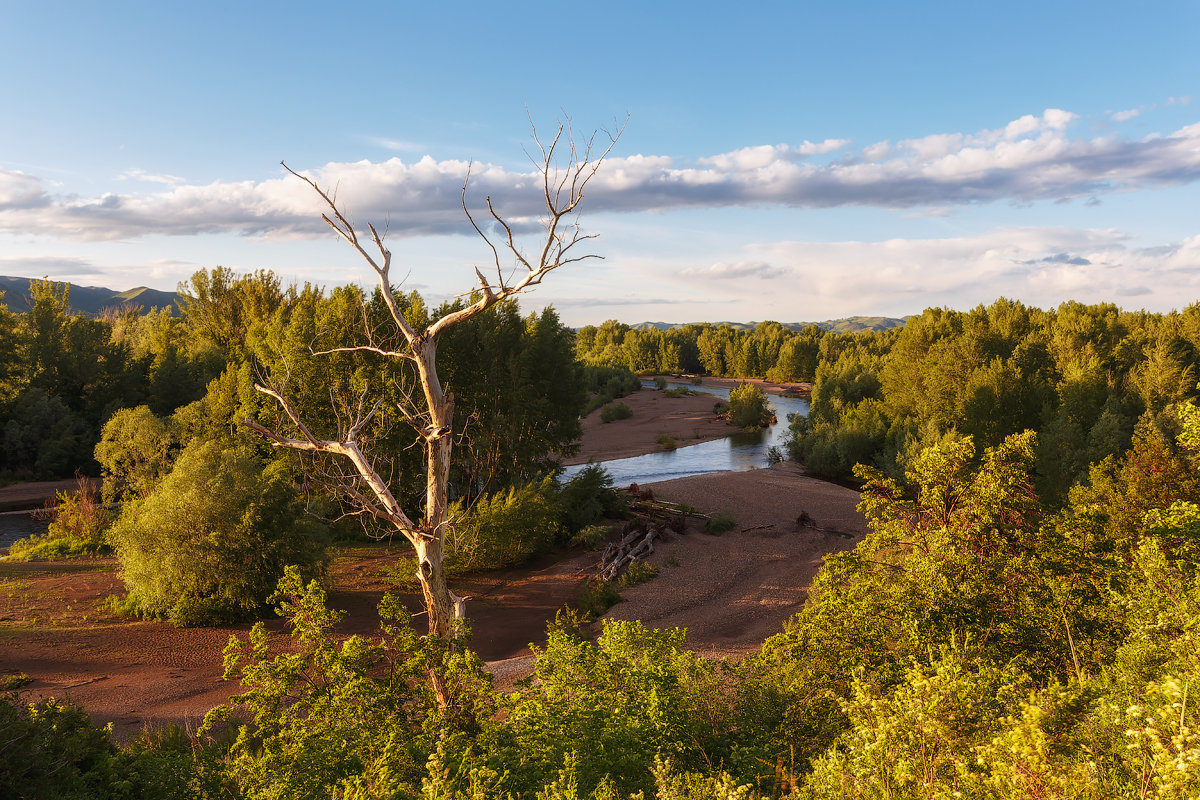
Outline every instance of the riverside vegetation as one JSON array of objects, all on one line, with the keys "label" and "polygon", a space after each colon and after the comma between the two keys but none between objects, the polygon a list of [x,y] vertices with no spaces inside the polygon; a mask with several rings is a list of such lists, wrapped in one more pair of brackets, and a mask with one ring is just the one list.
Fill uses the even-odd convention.
[{"label": "riverside vegetation", "polygon": [[[795,454],[840,476],[843,459],[862,488],[862,508],[874,530],[856,549],[827,557],[804,609],[752,656],[736,663],[702,658],[684,649],[682,633],[613,621],[593,641],[568,611],[552,626],[530,682],[500,693],[469,646],[469,625],[459,624],[450,641],[417,635],[399,602],[384,600],[378,636],[336,639],[319,571],[283,567],[271,603],[291,621],[292,643],[280,650],[261,625],[226,650],[225,668],[245,689],[198,731],[152,730],[121,746],[67,702],[26,703],[14,692],[0,706],[0,782],[23,796],[90,797],[618,798],[901,797],[1188,798],[1200,793],[1200,448],[1200,412],[1194,404],[1200,308],[1171,315],[1127,314],[1112,307],[1066,305],[1048,313],[1003,301],[966,313],[930,309],[899,332],[818,336],[811,423],[796,424]],[[306,353],[321,319],[338,320],[342,292],[295,291],[296,303],[249,327],[244,362],[231,361],[192,407],[152,416],[165,432],[166,447],[138,451],[128,425],[114,426],[108,441],[128,440],[120,460],[109,453],[106,491],[131,498],[125,509],[139,509],[201,450],[254,453],[265,481],[287,467],[227,423],[235,413],[265,413],[246,388],[252,356],[312,371],[313,385],[354,396],[346,375],[377,376],[380,365],[359,353],[326,374]],[[544,453],[564,450],[584,403],[582,391],[564,392],[562,439],[529,445],[482,411],[465,416],[464,438],[473,443],[454,473],[459,493],[496,520],[506,542],[526,529],[539,541],[567,538],[605,512],[601,475],[583,487],[554,489],[541,478]],[[531,340],[562,356],[562,375],[581,388],[569,333],[544,315],[522,320],[514,307],[480,320],[481,335],[510,343],[516,365]],[[499,381],[462,394],[503,417],[504,372],[486,370],[499,344],[484,354],[466,344],[462,357]],[[427,677],[436,668],[454,702],[439,703]],[[303,488],[314,508],[334,501],[312,484]],[[542,497],[576,491],[552,513]],[[403,491],[404,463],[391,472]],[[426,313],[414,295],[408,313]],[[529,504],[528,523],[513,510]]]}]

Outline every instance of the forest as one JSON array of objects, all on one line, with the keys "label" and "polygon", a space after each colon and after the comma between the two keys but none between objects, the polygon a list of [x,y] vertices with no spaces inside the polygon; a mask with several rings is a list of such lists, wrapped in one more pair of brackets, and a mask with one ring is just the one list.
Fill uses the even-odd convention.
[{"label": "forest", "polygon": [[[741,662],[703,658],[685,649],[682,632],[612,621],[593,639],[578,612],[565,608],[538,650],[534,677],[513,691],[499,692],[469,644],[469,624],[456,624],[451,637],[422,636],[397,600],[384,599],[378,636],[338,639],[320,575],[325,541],[364,535],[362,517],[341,518],[334,490],[345,478],[329,460],[273,448],[239,421],[279,426],[283,412],[252,388],[261,374],[286,375],[291,401],[319,431],[345,429],[367,384],[401,396],[415,387],[409,368],[350,345],[396,338],[379,293],[282,285],[269,271],[238,276],[220,268],[196,273],[182,289],[182,310],[74,315],[63,286],[34,281],[30,312],[0,312],[0,396],[5,420],[0,466],[9,481],[84,472],[104,475],[104,496],[125,501],[103,536],[135,579],[125,611],[190,625],[231,615],[254,618],[268,604],[290,620],[291,642],[282,649],[260,624],[225,650],[225,669],[246,691],[211,712],[200,730],[154,729],[121,743],[68,702],[8,696],[0,706],[0,781],[20,797],[577,798],[1190,798],[1200,793],[1200,453],[1200,304],[1166,315],[1068,303],[1045,311],[1006,299],[965,312],[931,308],[895,330],[842,334],[763,323],[752,331],[702,324],[642,332],[614,322],[571,332],[551,310],[525,317],[508,301],[448,332],[438,355],[458,408],[452,495],[482,512],[470,523],[510,542],[564,542],[617,508],[599,475],[551,489],[554,462],[573,447],[588,397],[631,371],[697,373],[812,383],[812,414],[791,420],[791,455],[813,473],[856,485],[872,532],[856,548],[826,557],[804,609]],[[205,561],[162,521],[169,515],[234,517],[247,508],[231,561],[264,555],[236,595],[219,579],[164,587],[157,554],[175,547],[181,562]],[[379,466],[400,498],[423,492],[403,420],[382,409],[369,434],[394,461]],[[400,295],[404,317],[418,330],[454,310]],[[229,476],[220,493],[231,507],[214,509],[213,473]]]}]

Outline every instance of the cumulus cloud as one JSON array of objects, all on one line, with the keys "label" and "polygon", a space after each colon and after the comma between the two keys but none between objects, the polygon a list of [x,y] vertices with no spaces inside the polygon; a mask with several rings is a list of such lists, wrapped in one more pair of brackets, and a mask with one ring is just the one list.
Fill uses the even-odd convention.
[{"label": "cumulus cloud", "polygon": [[1111,118],[1116,122],[1124,122],[1142,115],[1142,108],[1135,108],[1127,110],[1115,112],[1111,114]]},{"label": "cumulus cloud", "polygon": [[[687,162],[667,155],[615,156],[605,163],[591,185],[586,206],[589,212],[665,211],[679,208],[776,206],[809,207],[866,206],[934,214],[964,204],[1095,198],[1105,193],[1181,185],[1200,179],[1200,123],[1135,140],[1107,134],[1088,138],[1070,134],[1078,115],[1050,108],[1039,115],[1026,115],[1001,126],[972,133],[946,133],[870,145],[854,152],[843,139],[748,147]],[[125,239],[151,234],[239,233],[244,235],[309,236],[325,233],[319,202],[307,186],[286,174],[269,180],[175,185],[156,193],[112,193],[89,197],[55,191],[47,181],[19,172],[0,172],[0,232],[21,232],[82,239]],[[436,161],[428,156],[415,161],[331,163],[309,173],[324,186],[338,190],[338,203],[360,220],[386,224],[394,235],[469,233],[458,200],[470,164],[455,160]],[[485,163],[471,166],[468,196],[479,205],[487,196],[519,231],[536,227],[541,213],[539,175]],[[172,183],[173,177],[138,174],[138,179]]]}]

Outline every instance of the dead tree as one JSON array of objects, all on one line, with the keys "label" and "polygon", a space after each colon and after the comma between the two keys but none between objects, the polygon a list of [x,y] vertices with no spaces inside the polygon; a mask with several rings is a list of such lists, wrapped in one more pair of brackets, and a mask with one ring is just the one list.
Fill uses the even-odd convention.
[{"label": "dead tree", "polygon": [[[518,245],[513,228],[486,198],[486,210],[498,236],[486,234],[466,204],[470,173],[462,189],[462,206],[468,222],[491,250],[490,279],[476,266],[477,283],[470,303],[435,320],[425,330],[417,330],[407,321],[394,296],[390,278],[392,256],[375,226],[368,223],[365,234],[357,229],[327,190],[283,164],[287,171],[308,184],[328,208],[321,218],[358,253],[376,274],[383,300],[404,341],[398,350],[371,343],[329,351],[368,351],[388,358],[408,360],[415,365],[424,401],[400,405],[399,411],[423,446],[425,458],[425,491],[423,515],[404,510],[359,443],[359,435],[381,409],[382,398],[368,408],[366,397],[341,441],[316,439],[280,390],[259,384],[257,390],[275,399],[294,428],[286,434],[246,419],[245,424],[280,447],[331,454],[349,461],[352,480],[338,488],[350,503],[390,525],[413,545],[418,563],[417,576],[423,591],[430,636],[449,637],[455,617],[463,615],[463,606],[449,590],[442,564],[448,524],[448,481],[452,455],[453,395],[444,391],[436,366],[439,337],[452,327],[478,315],[498,303],[537,286],[548,273],[560,267],[600,256],[575,249],[595,235],[583,234],[576,219],[585,189],[620,136],[621,128],[605,134],[606,142],[596,147],[596,134],[577,143],[567,122],[547,144],[533,134],[536,147],[530,156],[541,176],[544,236],[535,255],[527,257]],[[511,258],[511,267],[501,263]]]}]

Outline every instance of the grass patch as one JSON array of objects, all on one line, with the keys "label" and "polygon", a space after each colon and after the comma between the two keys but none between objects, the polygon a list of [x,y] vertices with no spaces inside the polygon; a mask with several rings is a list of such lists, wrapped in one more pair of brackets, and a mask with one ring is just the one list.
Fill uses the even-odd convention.
[{"label": "grass patch", "polygon": [[726,513],[720,513],[712,516],[706,521],[704,528],[705,533],[716,536],[718,536],[733,529],[737,525],[732,516]]},{"label": "grass patch", "polygon": [[664,450],[674,450],[677,446],[677,442],[675,437],[668,434],[661,434],[656,441]]},{"label": "grass patch", "polygon": [[676,399],[688,396],[695,396],[700,393],[684,387],[666,389],[663,393],[665,397]]},{"label": "grass patch", "polygon": [[659,574],[659,570],[657,566],[648,563],[644,561],[634,561],[627,568],[618,581],[619,588],[627,588],[647,582]]}]

